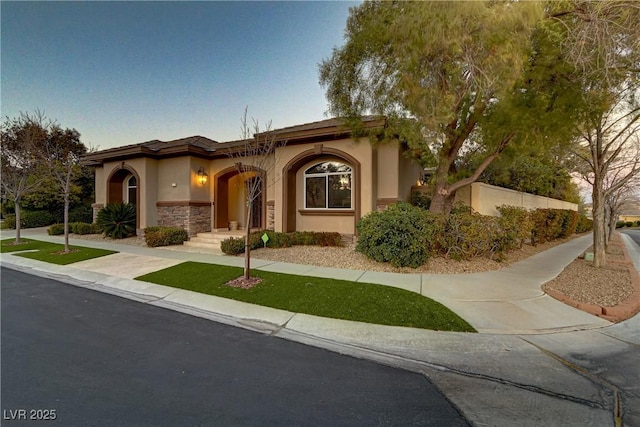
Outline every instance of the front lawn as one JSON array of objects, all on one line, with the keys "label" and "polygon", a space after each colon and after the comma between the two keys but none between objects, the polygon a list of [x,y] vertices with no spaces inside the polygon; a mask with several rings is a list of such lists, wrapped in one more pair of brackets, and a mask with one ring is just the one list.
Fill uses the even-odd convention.
[{"label": "front lawn", "polygon": [[447,331],[475,332],[474,328],[446,307],[435,301],[412,292],[387,286],[324,278],[302,276],[253,270],[251,275],[264,280],[252,289],[233,288],[224,284],[242,275],[242,268],[192,262],[186,262],[176,266],[138,277],[135,279],[149,282],[295,312],[333,318],[379,324]]},{"label": "front lawn", "polygon": [[20,239],[24,242],[18,245],[14,245],[15,239],[11,238],[0,241],[0,252],[5,253],[21,251],[31,251],[35,250],[37,252],[28,252],[16,254],[18,256],[60,265],[66,265],[111,254],[118,253],[113,251],[75,246],[70,246],[71,253],[62,253],[65,245],[28,239]]}]

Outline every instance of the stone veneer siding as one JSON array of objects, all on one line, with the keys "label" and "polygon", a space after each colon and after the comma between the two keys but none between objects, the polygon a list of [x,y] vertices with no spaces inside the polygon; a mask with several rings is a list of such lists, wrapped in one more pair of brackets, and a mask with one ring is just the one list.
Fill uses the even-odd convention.
[{"label": "stone veneer siding", "polygon": [[266,213],[267,216],[266,221],[266,229],[269,230],[274,231],[275,229],[275,201],[271,200],[269,200],[268,202],[267,200]]},{"label": "stone veneer siding", "polygon": [[93,223],[95,223],[97,222],[98,214],[104,207],[104,205],[100,203],[94,203],[93,205],[92,203],[93,217],[92,215]]},{"label": "stone veneer siding", "polygon": [[185,229],[190,237],[195,235],[200,232],[211,232],[211,216],[212,208],[210,203],[198,202],[157,202],[157,217],[158,225],[165,226],[179,227]]}]

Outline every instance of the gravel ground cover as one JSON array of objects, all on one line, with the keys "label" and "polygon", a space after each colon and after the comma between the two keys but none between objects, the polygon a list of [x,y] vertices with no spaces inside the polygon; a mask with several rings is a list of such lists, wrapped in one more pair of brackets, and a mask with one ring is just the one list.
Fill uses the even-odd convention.
[{"label": "gravel ground cover", "polygon": [[[550,289],[567,296],[576,301],[606,307],[612,307],[627,299],[634,292],[628,268],[618,263],[624,261],[623,242],[617,233],[612,240],[607,253],[607,266],[603,268],[593,268],[593,262],[578,259],[569,264],[561,274],[553,280],[543,285],[542,289],[546,291]],[[586,250],[593,251],[593,246]]]}]

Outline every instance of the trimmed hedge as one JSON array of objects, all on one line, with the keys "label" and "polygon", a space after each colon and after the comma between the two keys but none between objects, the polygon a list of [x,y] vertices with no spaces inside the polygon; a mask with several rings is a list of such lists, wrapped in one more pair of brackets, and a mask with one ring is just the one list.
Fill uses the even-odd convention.
[{"label": "trimmed hedge", "polygon": [[499,222],[500,226],[505,234],[505,250],[521,249],[526,240],[530,239],[534,224],[531,213],[526,209],[522,207],[503,205],[496,208],[501,215]]},{"label": "trimmed hedge", "polygon": [[578,213],[571,210],[549,209],[536,209],[531,213],[534,224],[531,236],[531,241],[533,245],[550,241],[561,238],[565,238],[575,234],[579,219]]},{"label": "trimmed hedge", "polygon": [[93,234],[98,234],[102,233],[102,229],[98,225],[93,223],[79,222],[73,222],[69,224],[70,232],[80,235]]},{"label": "trimmed hedge", "polygon": [[441,236],[441,248],[444,256],[457,260],[470,259],[479,256],[486,256],[491,258],[495,255],[499,256],[509,248],[515,246],[516,239],[509,237],[500,225],[500,218],[475,214],[461,213],[446,216],[444,232]]},{"label": "trimmed hedge", "polygon": [[468,209],[458,209],[450,215],[437,215],[406,203],[400,202],[389,206],[385,211],[370,213],[361,219],[357,226],[359,234],[358,244],[356,250],[379,262],[388,262],[397,267],[417,267],[426,263],[430,256],[442,255],[453,259],[460,260],[481,256],[500,259],[504,253],[521,247],[528,238],[534,244],[570,236],[578,230],[589,231],[593,225],[591,221],[578,215],[575,211],[552,209],[539,209],[531,212],[519,207],[507,206],[497,207],[502,217],[492,217],[473,213]]},{"label": "trimmed hedge", "polygon": [[144,229],[145,243],[146,241],[147,246],[152,247],[166,246],[183,244],[184,241],[188,240],[188,233],[184,229],[177,227],[156,226],[154,227],[149,227]]},{"label": "trimmed hedge", "polygon": [[[48,211],[35,211],[21,210],[21,228],[28,228],[45,227],[57,223],[56,216],[52,213]],[[16,219],[15,214],[8,214],[5,218],[2,224],[2,229],[16,229]]]},{"label": "trimmed hedge", "polygon": [[47,230],[48,235],[63,235],[64,233],[64,224],[57,223],[50,226]]},{"label": "trimmed hedge", "polygon": [[576,233],[579,233],[577,234],[588,232],[593,230],[593,221],[582,214],[580,214],[578,218],[578,222],[576,228]]},{"label": "trimmed hedge", "polygon": [[[250,246],[252,250],[265,247],[265,245],[262,239],[262,235],[266,233],[269,238],[267,242],[266,247],[273,248],[280,248],[301,245],[338,246],[342,246],[342,238],[340,234],[336,232],[295,232],[285,233],[270,231],[259,231],[250,233]],[[223,253],[230,255],[237,255],[245,252],[245,241],[244,237],[240,237],[236,238],[232,237],[221,242],[221,249]]]}]

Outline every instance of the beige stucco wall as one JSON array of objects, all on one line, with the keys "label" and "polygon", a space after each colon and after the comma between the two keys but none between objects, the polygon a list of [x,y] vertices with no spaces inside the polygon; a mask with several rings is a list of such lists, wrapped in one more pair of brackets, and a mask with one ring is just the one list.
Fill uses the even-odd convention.
[{"label": "beige stucco wall", "polygon": [[[129,160],[124,162],[136,171],[141,179],[138,185],[140,202],[139,211],[141,228],[157,224],[158,208],[155,203],[214,202],[216,192],[215,175],[234,167],[238,159],[226,158],[207,160],[189,156],[181,156],[157,160],[142,158]],[[374,148],[366,138],[321,142],[322,147],[338,150],[360,161],[360,173],[358,182],[354,179],[354,184],[359,186],[359,204],[361,217],[374,210],[378,199],[409,199],[412,185],[419,175],[421,168],[413,162],[403,157],[397,143],[381,144]],[[266,167],[267,173],[266,194],[262,196],[265,203],[274,201],[275,231],[283,231],[283,176],[283,167],[301,153],[313,150],[316,145],[311,143],[279,147],[275,154],[268,157]],[[321,159],[315,158],[297,171],[296,226],[297,230],[335,231],[350,235],[355,232],[355,215],[301,215],[298,211],[304,209],[304,182],[302,176],[305,169]],[[244,178],[232,177],[229,181],[229,220],[238,220],[241,226],[245,224],[245,213]],[[96,169],[96,203],[106,203],[107,191],[107,178],[114,169],[121,167],[121,162],[108,162]],[[201,166],[209,176],[207,184],[201,186],[197,181],[197,171]],[[355,210],[356,204],[354,187],[352,205]],[[212,226],[216,222],[211,213]],[[246,163],[256,163],[249,159]],[[332,158],[328,154],[324,159]]]},{"label": "beige stucco wall", "polygon": [[[373,150],[367,138],[360,138],[359,140],[349,139],[323,142],[321,146],[339,150],[357,159],[360,163],[360,195],[361,216],[375,209],[375,196],[373,192],[374,167],[373,162]],[[298,210],[303,209],[303,182],[301,176],[305,168],[311,165],[315,161],[310,161],[297,172],[296,228],[300,230],[313,231],[336,231],[346,234],[353,234],[355,229],[353,216],[325,216],[301,215]],[[276,200],[275,211],[275,231],[283,231],[283,186],[282,177],[283,169],[287,163],[300,154],[314,148],[314,144],[301,144],[277,148],[275,155],[276,167],[274,191],[274,199],[268,198],[268,200]],[[354,206],[356,202],[354,198],[353,202]]]},{"label": "beige stucco wall", "polygon": [[399,162],[399,179],[398,198],[403,201],[410,201],[411,195],[411,186],[416,185],[421,176],[422,176],[423,168],[420,164],[413,160],[407,158],[399,151],[397,155]]},{"label": "beige stucco wall", "polygon": [[157,174],[157,200],[162,202],[179,201],[186,201],[190,200],[191,184],[191,175],[192,171],[191,166],[191,159],[188,157],[175,157],[177,158],[162,159],[158,161]]},{"label": "beige stucco wall", "polygon": [[[140,221],[138,225],[139,230],[155,224],[156,207],[155,209],[156,195],[154,188],[157,177],[157,171],[153,160],[142,158],[136,159],[130,159],[124,162],[125,166],[134,170],[139,175],[139,182],[137,183],[139,198],[139,205],[137,206]],[[106,203],[108,189],[107,182],[108,177],[115,171],[121,169],[123,162],[107,162],[103,165],[102,172],[98,167],[96,171],[96,201],[98,202],[100,196]]]},{"label": "beige stucco wall", "polygon": [[398,157],[398,148],[397,144],[389,143],[380,144],[376,147],[377,153],[376,165],[377,169],[375,175],[377,183],[377,199],[393,199],[398,198],[398,194],[400,170],[400,165]]},{"label": "beige stucco wall", "polygon": [[98,204],[106,205],[106,182],[105,169],[102,167],[95,167],[95,203]]},{"label": "beige stucco wall", "polygon": [[[484,215],[499,216],[496,207],[502,205],[519,206],[528,209],[545,208],[578,210],[577,204],[516,191],[498,187],[482,183],[473,183],[470,187],[470,204],[474,211]],[[464,191],[459,190],[461,193],[460,197],[464,197]]]}]

